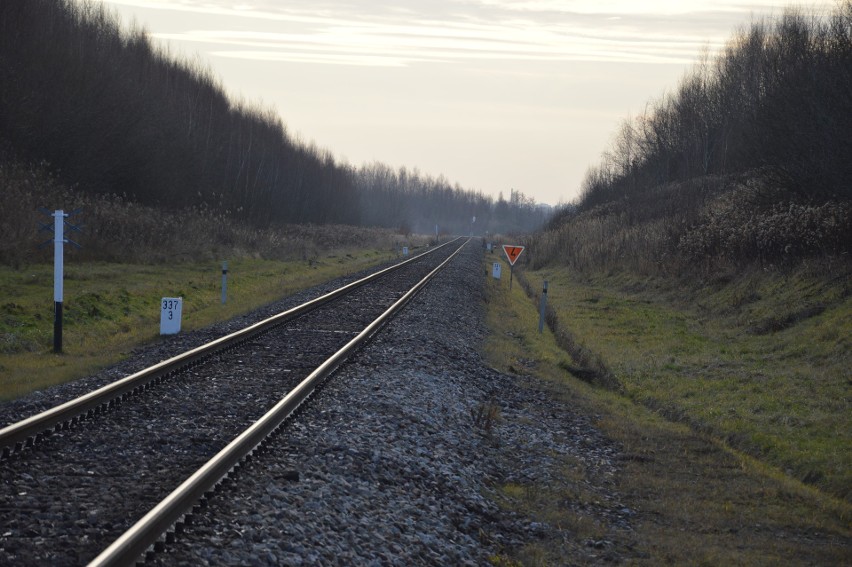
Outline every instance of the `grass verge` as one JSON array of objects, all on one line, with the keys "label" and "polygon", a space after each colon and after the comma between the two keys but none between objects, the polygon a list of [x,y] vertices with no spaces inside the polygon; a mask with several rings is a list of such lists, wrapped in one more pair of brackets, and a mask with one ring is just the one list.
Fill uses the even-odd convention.
[{"label": "grass verge", "polygon": [[116,362],[140,345],[159,340],[159,302],[162,297],[184,297],[182,330],[196,329],[233,317],[301,290],[343,275],[367,268],[392,258],[395,253],[374,250],[330,253],[309,261],[285,261],[244,258],[229,261],[227,304],[221,304],[221,263],[181,263],[173,265],[148,265],[105,263],[67,264],[65,273],[64,296],[63,354],[53,354],[53,265],[33,265],[21,270],[0,266],[0,400],[12,399],[32,391],[90,374],[100,368]]},{"label": "grass verge", "polygon": [[[597,416],[596,425],[622,448],[614,490],[618,492],[620,502],[637,512],[629,531],[608,526],[581,513],[584,498],[583,481],[595,473],[567,460],[560,465],[560,481],[548,486],[513,486],[497,487],[504,505],[556,528],[552,536],[517,549],[509,560],[528,565],[553,565],[571,563],[572,551],[590,538],[616,542],[607,553],[630,564],[727,565],[836,565],[848,563],[852,543],[850,503],[829,495],[786,475],[783,471],[730,447],[728,443],[682,422],[675,422],[622,394],[591,385],[564,370],[580,365],[558,346],[556,337],[548,328],[541,335],[537,332],[538,310],[517,283],[510,294],[506,281],[488,280],[488,321],[492,332],[484,347],[485,356],[498,371],[538,375],[552,395],[564,401],[567,411],[578,411]],[[556,290],[561,283],[550,287],[552,304]],[[572,310],[571,328],[578,317]],[[587,346],[598,344],[588,338]],[[567,505],[579,501],[581,506]]]},{"label": "grass verge", "polygon": [[847,277],[832,278],[803,269],[783,276],[754,272],[697,286],[622,274],[581,278],[565,269],[549,269],[526,274],[532,280],[546,279],[552,284],[549,293],[557,325],[595,354],[626,396],[671,418],[686,423],[779,468],[791,476],[848,501],[852,498],[852,413],[850,398],[852,355],[852,291]]}]

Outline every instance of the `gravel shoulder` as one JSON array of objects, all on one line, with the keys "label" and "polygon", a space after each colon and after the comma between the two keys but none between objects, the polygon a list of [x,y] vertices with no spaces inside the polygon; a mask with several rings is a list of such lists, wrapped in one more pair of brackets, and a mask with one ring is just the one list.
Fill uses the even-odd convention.
[{"label": "gravel shoulder", "polygon": [[[566,456],[586,463],[596,471],[587,488],[599,495],[597,507],[585,511],[602,522],[628,528],[631,511],[620,504],[613,488],[617,449],[591,425],[589,416],[576,415],[550,400],[532,379],[503,375],[486,367],[476,349],[486,333],[482,313],[481,249],[471,245],[323,389],[266,447],[264,453],[234,475],[234,482],[220,489],[174,544],[152,559],[158,565],[192,564],[479,565],[505,558],[531,540],[552,536],[548,525],[502,510],[492,497],[504,486],[536,479],[540,483],[556,482],[555,470]],[[587,564],[614,560],[611,541],[576,546],[576,557],[566,558],[566,563]]]}]

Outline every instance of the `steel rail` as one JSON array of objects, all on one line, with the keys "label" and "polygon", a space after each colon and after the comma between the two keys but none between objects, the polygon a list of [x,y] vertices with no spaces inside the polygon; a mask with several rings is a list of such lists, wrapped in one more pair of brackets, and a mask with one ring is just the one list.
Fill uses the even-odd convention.
[{"label": "steel rail", "polygon": [[469,240],[467,240],[451,255],[356,336],[318,367],[262,417],[248,428],[193,474],[94,559],[89,563],[89,567],[104,567],[132,565],[152,545],[184,516],[201,497],[207,494],[245,458],[249,455],[297,409],[329,375],[333,373],[353,352],[367,341],[392,317],[403,307],[441,270],[462,250]]},{"label": "steel rail", "polygon": [[349,292],[457,241],[459,237],[409,259],[379,271],[312,300],[251,325],[245,328],[168,359],[74,399],[0,429],[0,447],[5,457],[25,446],[34,445],[42,436],[60,430],[63,426],[100,411],[135,391],[146,388],[152,383],[156,383],[185,367],[199,362],[203,359],[248,340],[278,325],[300,316]]}]

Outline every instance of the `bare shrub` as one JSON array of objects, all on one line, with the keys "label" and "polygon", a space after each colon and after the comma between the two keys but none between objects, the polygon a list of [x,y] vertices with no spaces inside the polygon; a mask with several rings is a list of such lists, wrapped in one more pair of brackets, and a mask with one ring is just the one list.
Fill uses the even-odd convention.
[{"label": "bare shrub", "polygon": [[785,268],[815,259],[827,260],[828,265],[849,267],[852,242],[852,137],[852,99],[848,95],[852,86],[852,41],[852,2],[843,1],[831,13],[817,14],[791,8],[777,18],[757,21],[735,34],[724,50],[712,60],[706,53],[673,92],[650,103],[644,114],[625,120],[599,164],[588,170],[576,212],[560,215],[544,233],[529,242],[537,251],[533,267],[555,262],[580,270],[629,270],[642,274],[675,274],[704,276],[752,264],[768,269]]},{"label": "bare shrub", "polygon": [[681,236],[678,242],[678,249],[688,261],[701,261],[712,264],[724,263],[736,266],[757,262],[763,265],[790,265],[810,257],[848,255],[852,236],[852,203],[831,200],[817,204],[795,201],[796,197],[776,188],[767,187],[751,180],[716,199],[703,210],[698,221]]},{"label": "bare shrub", "polygon": [[501,414],[499,405],[492,400],[487,401],[470,408],[471,421],[474,427],[482,431],[488,435],[492,434],[495,425],[500,419]]},{"label": "bare shrub", "polygon": [[398,238],[391,229],[371,229],[340,225],[282,225],[260,228],[230,218],[224,213],[205,206],[194,206],[176,210],[160,209],[138,204],[116,195],[96,195],[79,192],[57,181],[44,166],[26,167],[12,161],[0,162],[0,263],[16,266],[32,261],[49,261],[53,247],[38,248],[40,243],[52,240],[52,232],[38,232],[39,223],[52,226],[52,219],[40,213],[39,208],[83,211],[69,222],[83,224],[83,232],[68,235],[82,245],[81,249],[67,247],[68,253],[79,259],[86,260],[149,263],[192,261],[242,257],[288,260],[313,260],[324,251],[374,247],[391,249]]},{"label": "bare shrub", "polygon": [[764,168],[735,176],[711,176],[682,183],[672,183],[647,191],[640,197],[631,197],[597,206],[570,217],[551,229],[527,239],[527,244],[537,251],[531,265],[535,269],[554,262],[582,271],[608,271],[625,269],[643,275],[693,275],[701,277],[724,268],[737,268],[755,264],[763,268],[787,268],[811,259],[834,259],[836,264],[849,264],[852,244],[852,202],[839,200],[813,201],[805,199],[788,178],[771,169]]}]

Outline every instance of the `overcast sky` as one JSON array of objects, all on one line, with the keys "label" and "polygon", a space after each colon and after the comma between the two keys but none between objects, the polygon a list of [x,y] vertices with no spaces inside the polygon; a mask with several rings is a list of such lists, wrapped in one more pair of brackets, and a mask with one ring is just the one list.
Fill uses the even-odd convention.
[{"label": "overcast sky", "polygon": [[[291,134],[329,150],[339,159],[357,166],[372,161],[407,167],[495,196],[515,188],[545,203],[568,202],[577,196],[586,168],[596,164],[623,118],[641,113],[647,102],[674,88],[705,47],[713,51],[723,46],[737,27],[747,25],[754,18],[780,14],[787,3],[759,0],[424,0],[339,2],[319,0],[102,0],[118,12],[123,22],[144,27],[155,41],[169,44],[172,54],[197,59],[209,66],[231,95],[277,110]],[[834,2],[798,2],[828,13]]]}]

